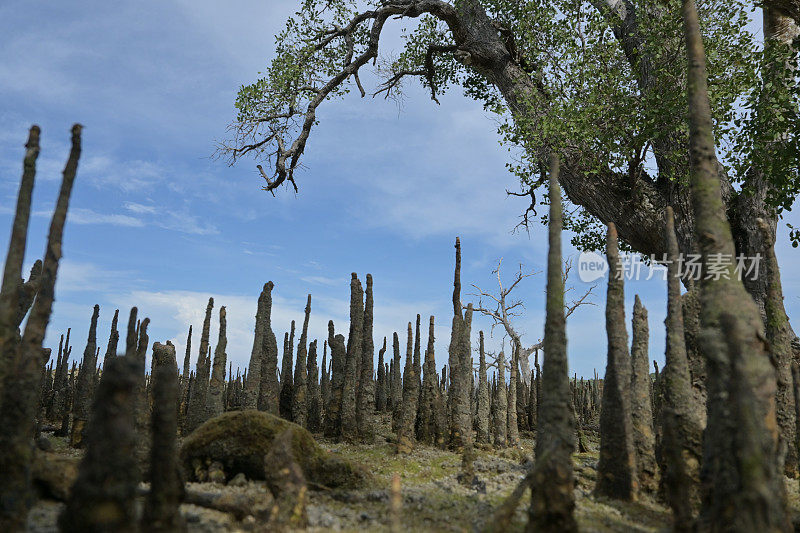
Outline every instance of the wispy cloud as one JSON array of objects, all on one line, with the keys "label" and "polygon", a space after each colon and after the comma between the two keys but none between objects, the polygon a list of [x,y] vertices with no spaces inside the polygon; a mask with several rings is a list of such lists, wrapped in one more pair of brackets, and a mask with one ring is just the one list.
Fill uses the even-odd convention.
[{"label": "wispy cloud", "polygon": [[[105,224],[114,226],[131,227],[143,227],[147,224],[140,219],[124,214],[105,214],[96,212],[90,209],[82,208],[74,208],[69,210],[69,222],[73,224],[78,224],[82,225],[91,224]],[[34,213],[38,216],[50,217],[52,213],[44,211]]]},{"label": "wispy cloud", "polygon": [[300,278],[300,280],[311,284],[331,286],[340,286],[348,281],[343,278],[335,278],[323,276],[305,276]]}]

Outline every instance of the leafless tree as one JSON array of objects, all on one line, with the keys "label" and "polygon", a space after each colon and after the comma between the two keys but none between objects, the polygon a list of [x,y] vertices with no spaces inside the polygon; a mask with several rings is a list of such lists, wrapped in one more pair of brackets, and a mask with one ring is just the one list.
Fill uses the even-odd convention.
[{"label": "leafless tree", "polygon": [[[539,271],[526,271],[521,263],[510,283],[504,284],[501,272],[502,258],[500,258],[496,268],[491,272],[497,277],[498,289],[497,293],[491,293],[472,283],[475,292],[471,294],[479,299],[474,311],[489,317],[492,321],[490,332],[493,333],[495,326],[502,326],[504,333],[503,338],[508,337],[513,345],[519,352],[519,362],[522,375],[526,380],[530,379],[530,367],[529,358],[531,354],[537,355],[543,344],[541,339],[529,347],[522,347],[522,334],[515,329],[513,321],[522,315],[522,311],[525,307],[522,300],[511,296],[512,291],[525,279],[537,275]],[[563,262],[562,273],[564,292],[565,319],[569,317],[575,310],[584,305],[595,305],[590,299],[596,285],[591,286],[577,298],[569,299],[575,292],[575,286],[566,286],[573,264],[572,258],[568,258]],[[498,359],[496,354],[487,352],[487,366],[496,368]],[[484,305],[485,300],[489,305]],[[510,360],[505,364],[510,365]]]}]

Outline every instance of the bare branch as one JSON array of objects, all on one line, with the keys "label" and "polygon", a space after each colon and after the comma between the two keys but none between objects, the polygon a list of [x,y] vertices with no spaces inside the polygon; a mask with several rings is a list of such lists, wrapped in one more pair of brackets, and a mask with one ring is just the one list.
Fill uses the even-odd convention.
[{"label": "bare branch", "polygon": [[[454,34],[463,35],[462,24],[454,6],[441,0],[391,0],[383,2],[378,8],[357,14],[344,26],[335,25],[301,41],[308,44],[310,55],[323,50],[337,39],[343,39],[345,44],[344,60],[341,69],[325,82],[299,85],[287,88],[292,95],[285,108],[267,109],[257,117],[250,119],[242,119],[228,128],[235,134],[231,144],[220,144],[216,153],[228,155],[230,164],[250,152],[265,155],[274,170],[273,177],[267,178],[266,172],[261,172],[267,184],[263,189],[271,192],[288,180],[297,192],[294,173],[316,119],[316,111],[320,104],[338,90],[343,83],[352,78],[363,96],[367,95],[358,75],[361,67],[377,59],[380,38],[385,22],[391,17],[418,17],[424,14],[429,14],[446,23]],[[433,65],[433,55],[457,51],[456,45],[431,45],[426,54],[425,69],[413,72],[398,73],[383,85],[388,88],[395,86],[404,75],[416,74],[425,76],[431,88],[433,100],[437,101]],[[365,49],[357,54],[355,37],[365,23],[371,23]],[[294,141],[288,144],[286,138],[294,129],[299,130]],[[309,98],[303,111],[297,108],[299,100]],[[268,129],[268,136],[261,138],[263,129]],[[265,154],[267,146],[271,146],[273,150]]]}]

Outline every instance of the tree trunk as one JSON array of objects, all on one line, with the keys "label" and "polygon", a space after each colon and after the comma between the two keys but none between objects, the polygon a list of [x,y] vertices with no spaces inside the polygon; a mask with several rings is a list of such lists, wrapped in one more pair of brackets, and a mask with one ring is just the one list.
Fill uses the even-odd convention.
[{"label": "tree trunk", "polygon": [[490,440],[490,436],[489,432],[490,428],[489,422],[490,408],[490,401],[484,345],[484,336],[483,331],[479,331],[479,360],[477,402],[476,427],[476,442],[487,444]]},{"label": "tree trunk", "polygon": [[285,419],[291,421],[292,419],[293,383],[293,360],[295,325],[295,321],[293,320],[290,327],[290,332],[286,333],[284,339],[283,353],[281,365],[281,373],[279,407],[280,416]]},{"label": "tree trunk", "polygon": [[[778,459],[778,430],[775,415],[776,374],[767,354],[762,320],[757,306],[736,277],[730,264],[726,276],[715,279],[703,279],[701,286],[701,349],[708,363],[708,423],[704,443],[703,468],[704,493],[700,521],[700,529],[748,531],[768,531],[789,530],[784,482]],[[700,33],[697,12],[693,0],[683,0],[683,13],[687,49],[692,201],[696,223],[695,228],[704,267],[712,254],[734,254],[734,244],[721,196],[707,87],[706,58]]]},{"label": "tree trunk", "polygon": [[356,414],[359,439],[365,443],[370,443],[374,440],[375,426],[374,414],[375,398],[375,383],[373,377],[374,351],[373,328],[373,279],[371,274],[366,275],[366,287],[361,352],[359,360],[359,377],[356,401],[358,410]]},{"label": "tree trunk", "polygon": [[549,240],[544,348],[545,354],[544,365],[543,396],[536,436],[536,465],[532,482],[532,497],[526,531],[561,532],[577,531],[578,527],[573,514],[575,506],[574,488],[575,484],[572,460],[574,449],[575,420],[570,393],[566,343],[566,323],[564,315],[564,280],[562,276],[561,229],[561,207],[558,180],[559,160],[554,154],[550,163],[550,187]]},{"label": "tree trunk", "polygon": [[348,440],[356,440],[358,428],[356,414],[357,409],[356,400],[357,384],[362,358],[362,342],[364,313],[363,308],[363,290],[360,282],[357,277],[356,273],[352,273],[351,284],[350,319],[350,327],[347,342],[347,355],[344,380],[341,413],[341,436]]},{"label": "tree trunk", "polygon": [[631,411],[638,480],[640,490],[653,494],[658,490],[658,469],[655,456],[655,438],[653,426],[653,420],[651,390],[651,381],[649,371],[649,329],[647,319],[647,310],[642,304],[637,294],[635,300],[632,323],[632,346],[631,353],[632,371],[631,394]]},{"label": "tree trunk", "polygon": [[263,323],[262,330],[262,358],[260,370],[261,374],[258,408],[275,415],[279,415],[279,402],[280,388],[277,375],[278,367],[278,350],[276,337],[271,326],[272,296],[273,282],[269,281],[265,286],[266,294],[265,312],[262,318]]},{"label": "tree trunk", "polygon": [[308,405],[307,372],[307,349],[308,327],[310,318],[311,306],[311,295],[309,294],[307,298],[304,320],[301,336],[298,344],[293,385],[293,393],[292,412],[293,422],[304,428],[307,424]]},{"label": "tree trunk", "polygon": [[214,303],[213,298],[209,298],[202,330],[194,383],[190,394],[189,405],[186,422],[185,434],[191,433],[205,421],[207,413],[206,405],[208,393],[209,381],[209,369],[206,362],[208,356],[211,316]]},{"label": "tree trunk", "polygon": [[598,466],[596,492],[601,495],[623,500],[635,500],[638,492],[636,456],[634,448],[631,414],[631,365],[624,314],[624,293],[622,265],[620,263],[615,225],[611,222],[608,227],[607,246],[607,255],[609,267],[609,275],[606,311],[606,326],[608,338],[608,356],[604,382],[600,420],[600,452]]},{"label": "tree trunk", "polygon": [[219,323],[218,342],[215,350],[212,373],[209,388],[207,405],[208,413],[208,418],[213,418],[223,413],[224,409],[225,369],[226,371],[227,356],[226,351],[227,343],[226,328],[227,330],[226,309],[223,305],[219,311]]},{"label": "tree trunk", "polygon": [[96,333],[99,314],[99,305],[95,305],[93,311],[87,343],[83,356],[81,368],[77,379],[73,407],[73,422],[70,437],[70,446],[76,448],[82,447],[83,434],[85,425],[89,418],[89,412],[91,403],[92,381],[94,377],[96,365]]},{"label": "tree trunk", "polygon": [[662,482],[665,497],[673,512],[675,530],[683,532],[691,530],[694,512],[699,506],[699,491],[700,487],[699,470],[702,454],[703,430],[703,404],[698,402],[693,392],[685,343],[683,313],[680,296],[678,245],[674,230],[673,211],[669,206],[666,210],[666,237],[668,244],[668,305],[666,323],[666,363],[658,379],[662,395],[660,423],[662,430],[661,446]]}]

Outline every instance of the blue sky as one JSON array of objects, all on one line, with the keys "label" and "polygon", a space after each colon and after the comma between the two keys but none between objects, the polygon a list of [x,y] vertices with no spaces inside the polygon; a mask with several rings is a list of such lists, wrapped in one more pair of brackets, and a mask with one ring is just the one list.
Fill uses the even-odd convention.
[{"label": "blue sky", "polygon": [[[312,293],[311,338],[324,338],[328,318],[346,334],[350,272],[372,273],[375,280],[375,343],[405,327],[417,314],[437,316],[436,351],[439,368],[446,360],[450,326],[454,238],[462,237],[464,293],[473,283],[491,291],[497,284],[491,272],[501,257],[509,277],[520,262],[529,270],[544,271],[547,231],[538,226],[528,235],[510,233],[526,205],[525,199],[506,197],[504,190],[516,188],[515,179],[504,168],[511,154],[499,144],[496,120],[456,91],[443,96],[439,107],[421,89],[410,83],[403,103],[353,96],[322,106],[298,178],[300,195],[282,189],[276,198],[263,192],[254,161],[246,160],[231,168],[211,157],[234,114],[233,103],[238,87],[255,79],[272,55],[275,34],[295,7],[296,1],[195,1],[81,2],[78,6],[52,2],[7,0],[0,7],[0,229],[0,250],[6,248],[27,128],[37,122],[43,130],[26,266],[41,253],[73,122],[84,123],[84,149],[68,220],[54,314],[46,342],[55,347],[60,333],[72,326],[76,355],[82,352],[93,304],[101,304],[99,341],[105,343],[115,307],[125,316],[132,305],[151,318],[151,341],[173,340],[181,355],[189,323],[199,329],[208,296],[228,309],[228,358],[243,368],[249,359],[257,296],[265,281],[275,281],[273,327],[280,339],[292,319],[301,321],[306,294]],[[604,283],[595,288],[594,306],[583,307],[570,318],[568,326],[570,369],[583,376],[605,369]],[[664,360],[665,283],[657,279],[627,285],[628,317],[637,291],[650,311],[651,359]],[[524,281],[515,291],[527,306],[517,324],[525,342],[536,342],[543,334],[544,272]],[[782,225],[779,251],[790,318],[800,312],[796,252],[790,248]],[[387,54],[398,41],[395,28],[386,36]],[[498,350],[502,339],[498,329],[487,345]],[[476,319],[474,330],[489,329],[489,321]],[[589,287],[574,277],[576,294]],[[576,254],[565,235],[565,253]]]}]

